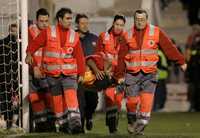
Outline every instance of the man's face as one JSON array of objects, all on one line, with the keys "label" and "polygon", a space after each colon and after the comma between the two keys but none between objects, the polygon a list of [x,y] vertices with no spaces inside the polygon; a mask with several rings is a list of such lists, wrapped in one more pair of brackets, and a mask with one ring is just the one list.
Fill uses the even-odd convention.
[{"label": "man's face", "polygon": [[72,14],[66,13],[63,18],[59,18],[59,22],[63,27],[63,28],[67,29],[70,28],[70,27],[72,23]]},{"label": "man's face", "polygon": [[113,24],[113,27],[114,31],[116,34],[120,34],[123,30],[125,25],[124,21],[121,19],[116,20]]},{"label": "man's face", "polygon": [[37,24],[39,29],[46,29],[44,28],[48,27],[49,23],[49,16],[47,15],[39,15],[37,20]]},{"label": "man's face", "polygon": [[15,27],[11,27],[10,30],[10,34],[14,36],[17,36],[18,29],[16,25]]},{"label": "man's face", "polygon": [[79,20],[78,29],[82,32],[84,33],[88,31],[89,29],[89,20],[86,18],[80,18]]},{"label": "man's face", "polygon": [[147,24],[147,18],[145,13],[136,13],[134,20],[135,25],[138,30],[141,30],[145,28]]}]

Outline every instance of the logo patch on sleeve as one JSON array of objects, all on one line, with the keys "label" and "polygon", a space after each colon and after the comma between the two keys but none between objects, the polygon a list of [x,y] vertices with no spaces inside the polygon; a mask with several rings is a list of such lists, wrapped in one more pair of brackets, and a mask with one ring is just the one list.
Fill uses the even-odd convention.
[{"label": "logo patch on sleeve", "polygon": [[92,43],[92,46],[96,46],[96,42],[94,40]]}]

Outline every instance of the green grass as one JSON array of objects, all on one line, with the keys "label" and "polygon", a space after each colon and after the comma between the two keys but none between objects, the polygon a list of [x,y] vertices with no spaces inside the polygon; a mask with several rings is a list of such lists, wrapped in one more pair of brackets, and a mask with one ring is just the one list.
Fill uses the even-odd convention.
[{"label": "green grass", "polygon": [[[149,125],[145,130],[145,136],[139,136],[129,135],[126,130],[127,126],[126,114],[122,112],[120,119],[119,126],[118,130],[119,130],[117,134],[110,135],[105,125],[105,123],[104,114],[97,114],[94,119],[94,127],[92,131],[91,132],[87,132],[87,134],[75,135],[70,135],[59,133],[58,134],[54,133],[40,133],[42,134],[35,133],[27,134],[20,136],[16,136],[14,137],[21,138],[109,138],[161,138],[200,138],[200,113],[154,113],[152,114],[152,118]],[[7,135],[0,135],[0,138],[7,137],[9,136]]]}]

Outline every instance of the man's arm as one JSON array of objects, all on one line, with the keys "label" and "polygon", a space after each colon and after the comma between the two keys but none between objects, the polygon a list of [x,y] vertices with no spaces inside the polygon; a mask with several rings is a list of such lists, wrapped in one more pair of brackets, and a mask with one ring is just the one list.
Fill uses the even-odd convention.
[{"label": "man's arm", "polygon": [[36,51],[41,47],[44,47],[46,44],[47,34],[46,29],[42,31],[34,40],[30,41],[30,43],[29,43],[26,51],[27,55],[25,59],[25,62],[28,64],[32,64],[33,62],[32,54]]},{"label": "man's arm", "polygon": [[[28,30],[28,44],[30,44],[33,40],[34,39],[30,31],[30,27]],[[28,65],[30,61],[28,60],[35,60],[33,59],[29,59],[30,56],[32,58],[29,53],[29,56],[27,53],[25,60],[25,61]],[[30,50],[30,45],[28,45],[26,51],[26,52]],[[31,62],[36,63],[34,61]],[[32,66],[36,66],[34,65],[32,64]]]},{"label": "man's arm", "polygon": [[120,46],[120,51],[119,49],[120,52],[118,54],[118,64],[116,68],[114,73],[114,77],[117,79],[121,79],[124,78],[125,72],[126,72],[126,68],[125,61],[124,61],[126,54],[127,56],[128,50],[128,44]]},{"label": "man's arm", "polygon": [[182,65],[186,62],[185,61],[184,56],[180,53],[176,47],[165,33],[161,30],[160,29],[159,38],[159,46],[160,46],[162,51],[164,52],[168,59],[176,62],[177,64]]},{"label": "man's arm", "polygon": [[78,73],[80,76],[84,76],[84,75],[86,68],[85,59],[81,45],[80,40],[75,47],[74,50],[74,57],[76,58],[77,64]]},{"label": "man's arm", "polygon": [[184,56],[180,53],[176,47],[164,32],[160,30],[159,37],[159,44],[163,52],[164,52],[168,59],[173,61],[177,63],[183,71],[185,71],[187,67],[187,64],[185,62]]},{"label": "man's arm", "polygon": [[47,30],[45,29],[41,31],[41,32],[34,40],[30,41],[30,42],[27,49],[27,54],[31,54],[31,55],[41,47],[44,47],[46,44],[47,34]]},{"label": "man's arm", "polygon": [[[98,55],[93,55],[93,57],[88,58],[87,63],[87,65],[91,68],[95,75],[98,80],[103,80],[105,75],[104,71],[102,71],[104,67],[103,68],[104,64],[103,62],[105,61]],[[94,60],[94,58],[98,58],[97,59],[96,62]],[[99,64],[99,66],[97,65],[98,64]],[[101,65],[101,68],[98,67],[100,67]],[[97,62],[99,63],[97,63],[96,63]]]}]

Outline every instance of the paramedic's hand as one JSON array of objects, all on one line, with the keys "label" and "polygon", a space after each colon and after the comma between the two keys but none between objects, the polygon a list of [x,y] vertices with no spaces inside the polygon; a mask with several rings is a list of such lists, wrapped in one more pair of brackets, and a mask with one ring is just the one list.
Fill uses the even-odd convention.
[{"label": "paramedic's hand", "polygon": [[35,66],[33,72],[34,70],[34,78],[40,79],[45,77],[44,76],[42,72],[39,67]]},{"label": "paramedic's hand", "polygon": [[26,64],[32,65],[31,64],[33,63],[33,59],[30,53],[27,53],[25,60]]},{"label": "paramedic's hand", "polygon": [[79,76],[78,81],[78,83],[83,83],[83,76]]},{"label": "paramedic's hand", "polygon": [[124,83],[125,79],[123,78],[119,78],[118,80],[118,84],[120,84]]},{"label": "paramedic's hand", "polygon": [[181,70],[185,72],[187,68],[187,64],[186,63],[180,66],[180,68],[183,69]]}]

